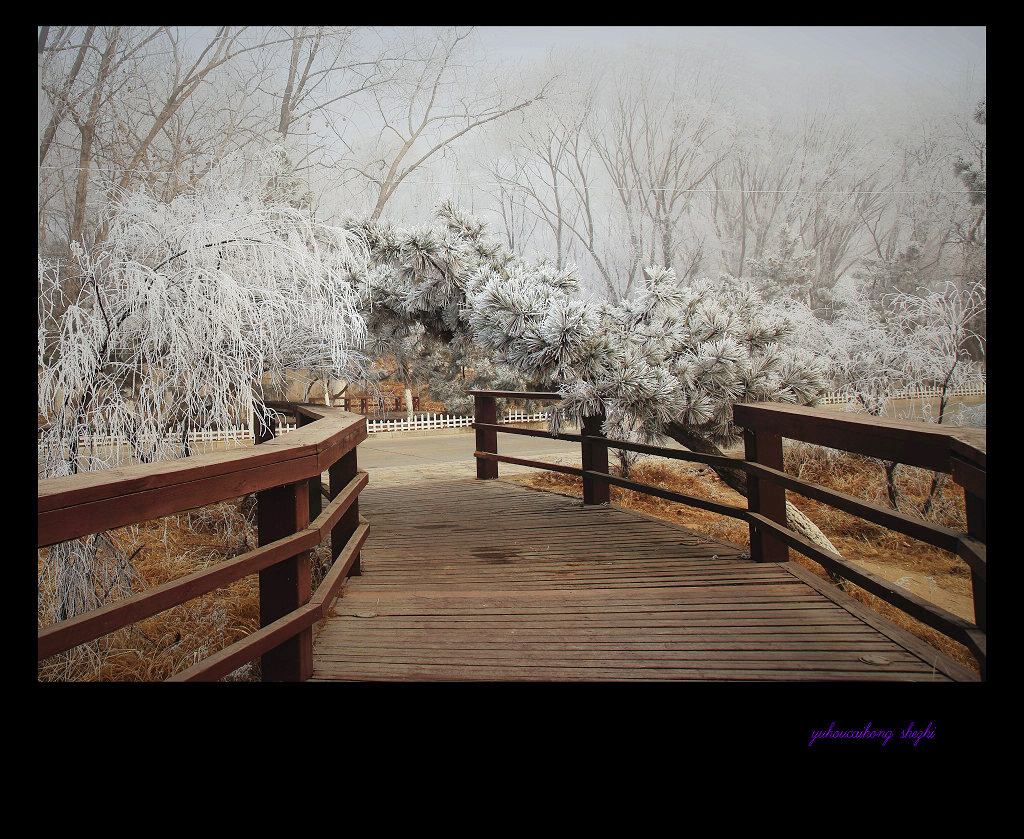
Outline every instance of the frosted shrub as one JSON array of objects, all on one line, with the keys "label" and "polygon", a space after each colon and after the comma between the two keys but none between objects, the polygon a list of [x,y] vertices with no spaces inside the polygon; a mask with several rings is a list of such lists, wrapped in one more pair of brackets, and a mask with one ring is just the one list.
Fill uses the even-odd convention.
[{"label": "frosted shrub", "polygon": [[972,363],[969,348],[973,342],[984,349],[985,339],[969,327],[986,312],[986,293],[984,285],[976,283],[962,289],[951,282],[936,291],[914,294],[900,293],[891,300],[890,307],[897,328],[908,335],[904,376],[913,382],[936,387],[941,391],[939,409],[935,422],[943,422],[950,398],[956,389],[980,375]]}]

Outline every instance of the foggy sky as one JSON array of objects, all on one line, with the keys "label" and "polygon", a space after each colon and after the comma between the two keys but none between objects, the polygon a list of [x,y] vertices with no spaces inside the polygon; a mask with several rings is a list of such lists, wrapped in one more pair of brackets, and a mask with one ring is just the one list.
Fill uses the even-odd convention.
[{"label": "foggy sky", "polygon": [[821,26],[700,26],[690,27],[668,26],[481,26],[477,36],[503,57],[519,57],[530,61],[542,58],[552,47],[564,48],[576,45],[627,49],[633,43],[654,41],[670,45],[690,45],[716,51],[723,47],[756,68],[770,73],[821,73],[843,68],[858,70],[870,76],[895,76],[954,84],[969,67],[984,78],[986,54],[986,28],[982,26],[953,27]]}]

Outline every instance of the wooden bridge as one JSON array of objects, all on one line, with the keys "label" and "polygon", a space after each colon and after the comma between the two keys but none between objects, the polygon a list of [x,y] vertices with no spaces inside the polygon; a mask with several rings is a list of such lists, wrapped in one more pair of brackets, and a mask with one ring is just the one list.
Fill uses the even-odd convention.
[{"label": "wooden bridge", "polygon": [[[38,655],[41,660],[251,574],[260,574],[261,629],[172,678],[176,681],[216,680],[259,656],[266,681],[401,680],[516,680],[971,681],[979,677],[789,559],[793,549],[970,648],[985,673],[985,433],[775,405],[736,405],[733,417],[745,430],[745,457],[736,459],[605,439],[598,418],[588,418],[579,434],[558,435],[581,443],[581,469],[502,456],[496,446],[498,432],[548,436],[546,432],[497,425],[497,399],[558,400],[558,394],[478,392],[476,396],[477,480],[441,482],[409,487],[373,488],[356,464],[357,444],[366,437],[365,418],[323,406],[279,405],[298,416],[301,429],[276,439],[268,428],[257,447],[39,482],[39,546],[257,491],[260,547],[220,565],[39,631]],[[976,621],[966,621],[818,547],[785,527],[785,493],[788,488],[959,555],[972,569]],[[788,476],[782,469],[783,436],[949,473],[965,490],[968,533],[957,533]],[[736,508],[609,475],[609,447],[741,469],[748,474],[748,506]],[[750,552],[608,504],[612,483],[747,521],[751,529]],[[584,482],[584,502],[495,480],[501,461],[577,474]],[[309,550],[329,538],[334,565],[318,589],[311,592]]]}]

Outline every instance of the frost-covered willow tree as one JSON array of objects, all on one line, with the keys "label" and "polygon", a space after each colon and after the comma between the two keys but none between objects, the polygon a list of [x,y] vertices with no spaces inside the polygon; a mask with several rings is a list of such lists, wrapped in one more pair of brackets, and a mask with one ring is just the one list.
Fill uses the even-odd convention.
[{"label": "frost-covered willow tree", "polygon": [[[164,204],[141,192],[125,196],[111,208],[109,236],[91,251],[76,248],[76,265],[39,260],[38,358],[39,476],[58,477],[128,462],[148,462],[188,454],[188,430],[230,427],[249,420],[268,421],[265,386],[280,386],[289,368],[312,368],[339,378],[363,374],[366,330],[352,279],[366,270],[366,249],[351,232],[314,223],[308,213],[268,198],[283,158],[272,150],[255,161],[237,159],[202,180],[196,190]],[[95,539],[52,547],[44,572],[55,618],[59,619],[98,606],[103,597],[124,588],[130,581],[99,561]]]},{"label": "frost-covered willow tree", "polygon": [[952,396],[958,387],[982,376],[973,361],[972,348],[976,347],[984,358],[986,339],[971,327],[980,320],[984,321],[986,313],[986,290],[983,283],[977,282],[962,288],[949,281],[940,289],[929,291],[920,288],[916,294],[900,293],[891,302],[892,318],[908,337],[907,376],[913,380],[939,389],[939,406],[936,422],[943,423]]},{"label": "frost-covered willow tree", "polygon": [[868,280],[838,284],[831,300],[829,319],[801,317],[798,332],[800,345],[815,352],[827,372],[831,390],[846,398],[849,407],[878,417],[890,409],[893,400],[914,396],[921,387],[937,388],[939,401],[938,413],[933,416],[926,405],[923,418],[941,423],[949,420],[948,409],[953,393],[961,386],[984,378],[971,354],[974,346],[984,348],[985,340],[970,327],[986,313],[985,289],[979,282],[963,289],[950,282],[935,291],[922,288],[885,295],[877,300]]},{"label": "frost-covered willow tree", "polygon": [[[942,289],[914,295],[900,293],[892,302],[893,317],[901,330],[909,335],[907,365],[908,374],[913,380],[938,388],[939,404],[935,422],[942,423],[947,417],[947,409],[957,388],[983,375],[975,369],[971,349],[978,346],[983,356],[985,346],[984,329],[980,335],[970,327],[980,320],[984,324],[986,309],[986,291],[983,283],[979,282],[962,289],[953,283],[947,283]],[[921,512],[927,517],[937,494],[948,479],[948,473],[935,472]]]},{"label": "frost-covered willow tree", "polygon": [[812,317],[800,319],[799,343],[806,348],[814,347],[828,375],[830,390],[845,399],[849,409],[880,417],[894,400],[903,394],[910,383],[908,378],[909,336],[896,322],[885,308],[872,298],[868,284],[841,283],[834,291],[830,303],[830,319]]},{"label": "frost-covered willow tree", "polygon": [[[824,387],[823,373],[808,355],[787,345],[794,328],[782,305],[763,301],[749,284],[735,283],[718,286],[706,280],[682,288],[672,268],[649,268],[641,288],[617,305],[584,300],[575,267],[557,269],[551,262],[527,263],[490,237],[484,225],[447,204],[439,209],[439,223],[394,238],[378,225],[366,233],[372,254],[384,260],[373,282],[376,316],[401,331],[418,324],[462,357],[484,359],[500,374],[542,390],[556,389],[564,396],[561,405],[572,420],[602,414],[607,436],[642,442],[659,442],[670,437],[695,452],[719,454],[741,434],[732,422],[732,405],[739,402],[811,403]],[[824,535],[792,505],[787,506],[790,525],[834,551]],[[745,473],[723,468],[718,473],[737,491],[746,494]]]}]

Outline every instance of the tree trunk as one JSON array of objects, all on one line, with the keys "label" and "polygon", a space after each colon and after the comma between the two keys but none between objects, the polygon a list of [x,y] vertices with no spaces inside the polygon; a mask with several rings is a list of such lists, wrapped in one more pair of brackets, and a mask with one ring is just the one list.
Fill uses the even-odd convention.
[{"label": "tree trunk", "polygon": [[287,138],[292,116],[293,102],[292,97],[294,89],[298,60],[304,36],[304,27],[299,27],[293,36],[292,49],[286,86],[282,100],[278,130],[283,140]]},{"label": "tree trunk", "polygon": [[923,505],[921,513],[922,517],[927,518],[930,513],[936,497],[942,490],[948,477],[948,473],[934,472],[932,478],[929,493],[927,498]]},{"label": "tree trunk", "polygon": [[899,463],[895,461],[883,461],[883,468],[886,480],[887,496],[890,504],[894,510],[899,510],[898,502],[899,492],[896,482],[895,476]]},{"label": "tree trunk", "polygon": [[404,389],[404,397],[406,406],[407,418],[412,421],[414,410],[414,402],[412,392],[410,388],[407,385]]},{"label": "tree trunk", "polygon": [[81,242],[85,224],[90,163],[97,122],[105,86],[120,34],[120,27],[115,27],[111,35],[101,60],[96,83],[86,120],[79,125],[81,140],[73,215],[69,239],[70,243]]}]

